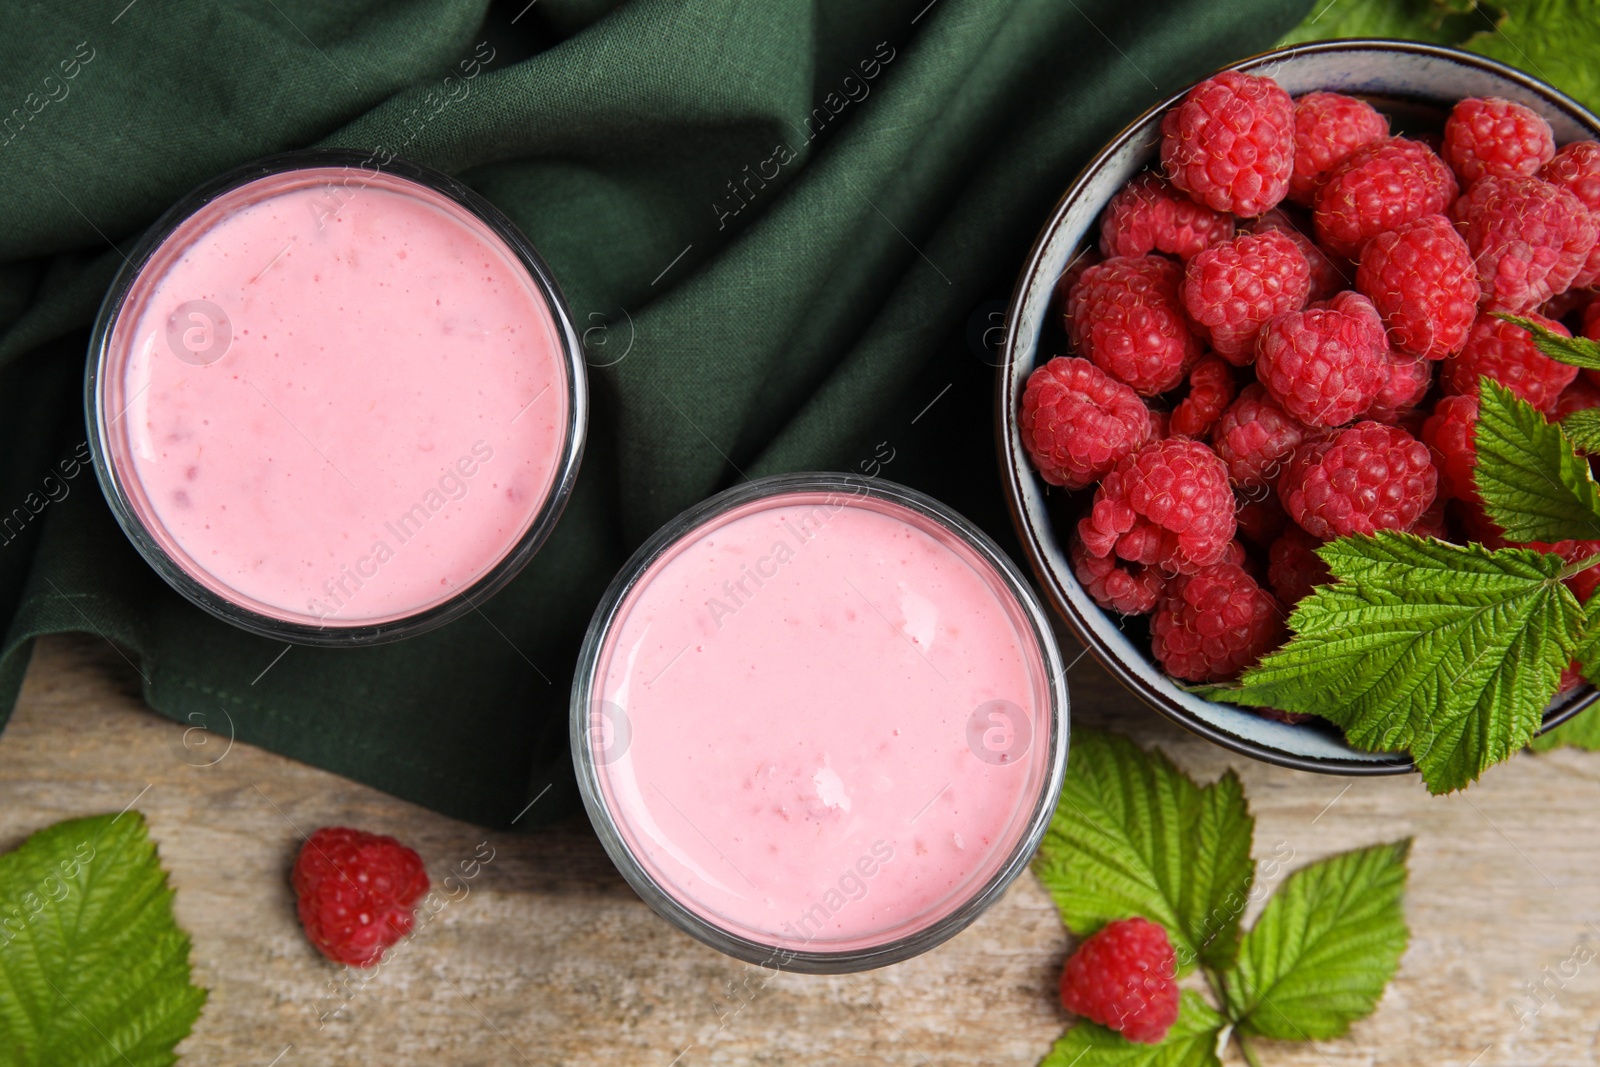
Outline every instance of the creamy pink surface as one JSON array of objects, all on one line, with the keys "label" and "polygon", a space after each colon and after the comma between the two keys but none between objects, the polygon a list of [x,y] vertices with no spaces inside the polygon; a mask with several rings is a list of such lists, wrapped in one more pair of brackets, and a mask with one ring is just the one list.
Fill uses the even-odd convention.
[{"label": "creamy pink surface", "polygon": [[[1048,747],[1047,684],[1034,640],[1013,599],[986,562],[906,508],[869,499],[789,494],[747,506],[690,534],[640,581],[599,657],[595,688],[610,716],[627,722],[613,742],[621,756],[599,766],[603,792],[629,846],[668,893],[714,924],[763,943],[821,951],[877,945],[932,923],[975,893],[1011,851],[1038,799]],[[1016,703],[1033,722],[1033,743],[1003,765],[980,759],[968,745],[968,726],[976,708],[998,698]]]},{"label": "creamy pink surface", "polygon": [[[540,291],[504,243],[471,214],[422,186],[388,176],[340,185],[354,171],[318,170],[270,176],[228,193],[185,223],[147,268],[115,326],[105,418],[113,421],[111,454],[144,522],[187,571],[226,598],[273,617],[336,626],[398,619],[448,599],[492,569],[523,536],[550,494],[568,431],[568,387],[558,328]],[[204,367],[177,357],[167,334],[176,309],[193,300],[210,301],[228,318],[233,339],[221,359]]]}]

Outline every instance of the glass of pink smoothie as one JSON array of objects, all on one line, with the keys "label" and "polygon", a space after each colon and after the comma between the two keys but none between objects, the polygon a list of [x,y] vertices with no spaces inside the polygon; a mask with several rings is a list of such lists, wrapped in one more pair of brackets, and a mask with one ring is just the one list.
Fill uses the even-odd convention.
[{"label": "glass of pink smoothie", "polygon": [[1068,745],[1068,704],[1061,658],[1044,612],[1018,570],[984,534],[939,502],[887,481],[834,474],[797,474],[761,479],[720,494],[674,519],[639,550],[607,591],[592,621],[575,676],[572,710],[573,755],[586,808],[611,858],[644,900],[680,929],[733,956],[783,970],[834,973],[878,967],[927,951],[973,922],[1025,867],[1048,824],[1059,793]]},{"label": "glass of pink smoothie", "polygon": [[232,624],[283,641],[334,646],[377,643],[423,632],[467,612],[514,577],[549,535],[570,493],[582,452],[587,407],[584,363],[570,315],[549,271],[514,225],[481,197],[447,176],[401,161],[335,150],[309,150],[266,159],[220,176],[186,197],[151,228],[117,277],[102,306],[91,344],[86,384],[87,417],[96,472],[118,521],[149,564],[187,599]]}]

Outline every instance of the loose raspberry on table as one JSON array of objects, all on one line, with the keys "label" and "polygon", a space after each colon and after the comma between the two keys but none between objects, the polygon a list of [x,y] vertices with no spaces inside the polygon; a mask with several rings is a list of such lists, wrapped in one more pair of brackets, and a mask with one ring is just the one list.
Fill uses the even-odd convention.
[{"label": "loose raspberry on table", "polygon": [[1479,404],[1476,393],[1442,397],[1423,427],[1422,438],[1431,451],[1438,474],[1438,487],[1440,495],[1457,500],[1475,502],[1479,500],[1475,480],[1475,433]]},{"label": "loose raspberry on table", "polygon": [[1290,182],[1289,199],[1304,205],[1311,205],[1320,179],[1326,172],[1356,149],[1389,136],[1388,120],[1366,102],[1342,94],[1318,91],[1303,95],[1295,101],[1295,142],[1294,167]]},{"label": "loose raspberry on table", "polygon": [[1308,299],[1314,301],[1326,299],[1351,284],[1346,271],[1327,256],[1313,241],[1296,220],[1281,208],[1273,208],[1252,222],[1250,228],[1253,233],[1278,232],[1290,238],[1306,258],[1310,271],[1311,285]]},{"label": "loose raspberry on table", "polygon": [[1503,178],[1490,176],[1477,180],[1451,208],[1451,214],[1476,262],[1483,305],[1489,308],[1519,313],[1530,310],[1569,288],[1583,269],[1600,233],[1595,218],[1570,191],[1537,178]]},{"label": "loose raspberry on table", "polygon": [[1445,164],[1426,144],[1398,136],[1369,143],[1351,153],[1329,171],[1316,194],[1313,219],[1318,242],[1332,254],[1356,259],[1368,239],[1419,218],[1444,212],[1457,197],[1457,180]]},{"label": "loose raspberry on table", "polygon": [[1106,256],[1141,256],[1153,252],[1167,253],[1185,261],[1205,248],[1233,238],[1235,229],[1234,217],[1197,203],[1156,174],[1147,172],[1134,178],[1110,200],[1103,213],[1100,234],[1100,252]]},{"label": "loose raspberry on table", "polygon": [[1286,635],[1283,606],[1239,565],[1223,562],[1171,580],[1151,620],[1152,652],[1167,672],[1174,677],[1195,682],[1230,681],[1282,643]]},{"label": "loose raspberry on table", "polygon": [[1086,269],[1071,292],[1067,310],[1067,328],[1074,350],[1145,397],[1173,388],[1202,353],[1201,343],[1189,328],[1178,295],[1183,269],[1175,262],[1159,255],[1136,257],[1117,257]]},{"label": "loose raspberry on table", "polygon": [[1365,418],[1394,425],[1417,407],[1431,388],[1435,363],[1423,357],[1389,351],[1385,358],[1386,378],[1370,406],[1363,414]]},{"label": "loose raspberry on table", "polygon": [[[1540,178],[1571,193],[1590,210],[1591,218],[1600,213],[1600,142],[1592,141],[1573,142],[1560,149],[1550,161],[1537,173]],[[1589,287],[1600,281],[1600,239],[1591,250],[1584,265],[1572,282],[1573,287]]]},{"label": "loose raspberry on table", "polygon": [[1370,299],[1383,318],[1394,346],[1404,352],[1439,360],[1462,347],[1472,325],[1480,292],[1476,265],[1466,243],[1445,216],[1435,214],[1406,223],[1367,242],[1356,273],[1356,288]]},{"label": "loose raspberry on table", "polygon": [[1312,428],[1339,426],[1368,410],[1389,377],[1388,347],[1374,309],[1360,294],[1341,294],[1326,308],[1275,315],[1263,329],[1257,347],[1256,373],[1260,382],[1289,415]]},{"label": "loose raspberry on table", "polygon": [[1236,524],[1239,535],[1257,547],[1266,548],[1283,533],[1289,521],[1276,494],[1267,487],[1262,486],[1236,493]]},{"label": "loose raspberry on table", "polygon": [[1248,365],[1254,354],[1255,340],[1263,324],[1274,315],[1303,308],[1310,292],[1310,267],[1303,253],[1290,237],[1275,231],[1240,236],[1197,254],[1185,267],[1180,297],[1191,321],[1218,354],[1236,366]]},{"label": "loose raspberry on table", "polygon": [[419,855],[393,838],[347,828],[331,827],[316,830],[301,848],[292,871],[292,884],[297,897],[298,915],[309,940],[322,954],[335,961],[360,968],[377,962],[386,950],[413,929],[414,907],[429,889],[429,880]]},{"label": "loose raspberry on table", "polygon": [[[1444,361],[1442,383],[1445,393],[1478,395],[1480,376],[1486,375],[1547,414],[1553,412],[1561,394],[1577,378],[1578,368],[1555,360],[1539,352],[1528,331],[1486,313],[1478,316],[1461,351]],[[1530,313],[1527,317],[1562,336],[1570,336],[1569,331],[1558,322]]]},{"label": "loose raspberry on table", "polygon": [[1180,992],[1176,980],[1175,954],[1164,928],[1141,917],[1115,921],[1082,942],[1065,964],[1059,989],[1065,1010],[1118,1032],[1129,1041],[1158,1045],[1178,1017]]},{"label": "loose raspberry on table", "polygon": [[1237,485],[1248,489],[1273,485],[1291,454],[1313,431],[1288,414],[1258,382],[1246,387],[1220,418],[1212,436],[1213,447],[1226,464],[1231,480]]},{"label": "loose raspberry on table", "polygon": [[1301,446],[1284,473],[1277,490],[1289,516],[1314,537],[1330,540],[1351,534],[1370,534],[1380,530],[1409,531],[1436,498],[1438,475],[1427,447],[1402,429],[1365,420],[1318,441]]},{"label": "loose raspberry on table", "polygon": [[1069,545],[1069,557],[1075,576],[1096,603],[1102,608],[1130,615],[1145,614],[1153,610],[1166,582],[1157,569],[1139,564],[1125,564],[1112,555],[1098,557],[1089,553],[1078,536],[1074,534]]},{"label": "loose raspberry on table", "polygon": [[1294,167],[1295,133],[1294,103],[1287,92],[1270,79],[1227,70],[1193,87],[1182,102],[1162,118],[1161,164],[1174,185],[1211,209],[1239,216],[1256,216],[1285,199]]},{"label": "loose raspberry on table", "polygon": [[1206,356],[1189,373],[1189,393],[1172,411],[1169,423],[1169,432],[1201,438],[1208,433],[1234,398],[1238,388],[1232,370],[1226,362],[1215,356]]},{"label": "loose raspberry on table", "polygon": [[1549,123],[1530,108],[1501,98],[1465,98],[1456,104],[1445,123],[1442,155],[1464,185],[1487,175],[1499,177],[1533,176],[1555,154],[1554,137]]},{"label": "loose raspberry on table", "polygon": [[1290,610],[1313,591],[1313,587],[1330,583],[1332,579],[1331,569],[1315,552],[1324,542],[1291,523],[1270,547],[1268,553],[1268,579],[1275,594],[1283,605]]},{"label": "loose raspberry on table", "polygon": [[1085,359],[1058,357],[1031,372],[1025,389],[1019,422],[1022,442],[1044,481],[1074,490],[1091,484],[1149,439],[1152,429],[1148,408],[1135,392]]},{"label": "loose raspberry on table", "polygon": [[1096,492],[1090,514],[1079,521],[1078,529],[1088,553],[1102,558],[1114,553],[1123,559],[1158,568],[1163,575],[1191,572],[1222,559],[1235,532],[1234,499],[1224,464],[1207,446],[1184,435],[1151,442],[1123,460],[1104,478]]}]

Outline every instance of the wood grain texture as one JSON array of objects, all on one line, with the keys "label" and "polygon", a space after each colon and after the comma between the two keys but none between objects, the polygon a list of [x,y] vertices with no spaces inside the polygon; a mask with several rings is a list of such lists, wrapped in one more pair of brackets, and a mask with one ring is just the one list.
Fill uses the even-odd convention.
[{"label": "wood grain texture", "polygon": [[[523,835],[491,833],[435,815],[352,782],[214,734],[204,739],[141,708],[130,667],[98,638],[56,638],[39,643],[18,708],[0,741],[0,848],[60,819],[137,805],[146,815],[177,890],[178,919],[193,935],[196,979],[212,992],[201,1021],[181,1048],[185,1063],[289,1067],[359,1063],[470,1065],[568,1064],[1034,1064],[1068,1021],[1055,1002],[1055,980],[1070,942],[1042,889],[1028,874],[976,925],[940,949],[907,963],[852,977],[773,976],[718,955],[659,921],[623,884],[584,821]],[[1600,960],[1563,966],[1581,945],[1600,952],[1600,755],[1566,751],[1518,758],[1460,797],[1429,798],[1414,778],[1351,780],[1300,774],[1237,758],[1162,723],[1085,658],[1070,673],[1075,716],[1160,745],[1201,781],[1236,766],[1258,819],[1256,854],[1292,847],[1297,863],[1370,842],[1414,835],[1407,910],[1413,941],[1379,1010],[1340,1041],[1262,1046],[1266,1065],[1589,1065],[1600,1055]],[[401,836],[423,854],[437,883],[486,843],[494,857],[368,979],[347,981],[300,936],[286,877],[302,830],[343,823]],[[1540,981],[1550,1002],[1522,1022],[1509,1003]]]}]

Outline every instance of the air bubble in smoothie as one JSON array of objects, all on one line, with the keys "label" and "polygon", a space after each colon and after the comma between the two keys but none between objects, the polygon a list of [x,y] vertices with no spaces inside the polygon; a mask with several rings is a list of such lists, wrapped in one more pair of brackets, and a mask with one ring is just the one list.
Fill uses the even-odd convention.
[{"label": "air bubble in smoothie", "polygon": [[646,898],[690,932],[736,954],[810,955],[815,969],[857,969],[882,948],[943,940],[929,934],[1016,870],[1053,803],[1064,752],[1065,698],[1049,666],[1059,658],[1031,595],[978,545],[907,490],[843,483],[827,488],[777,485],[696,522],[658,550],[596,619],[578,689],[580,779],[591,779],[590,809],[613,856]]},{"label": "air bubble in smoothie", "polygon": [[260,631],[377,631],[436,612],[505,567],[551,510],[581,440],[581,386],[559,297],[508,241],[505,228],[420,180],[354,167],[305,166],[264,174],[209,197],[165,234],[128,284],[102,342],[90,405],[98,426],[102,480],[135,544],[190,598]]}]

